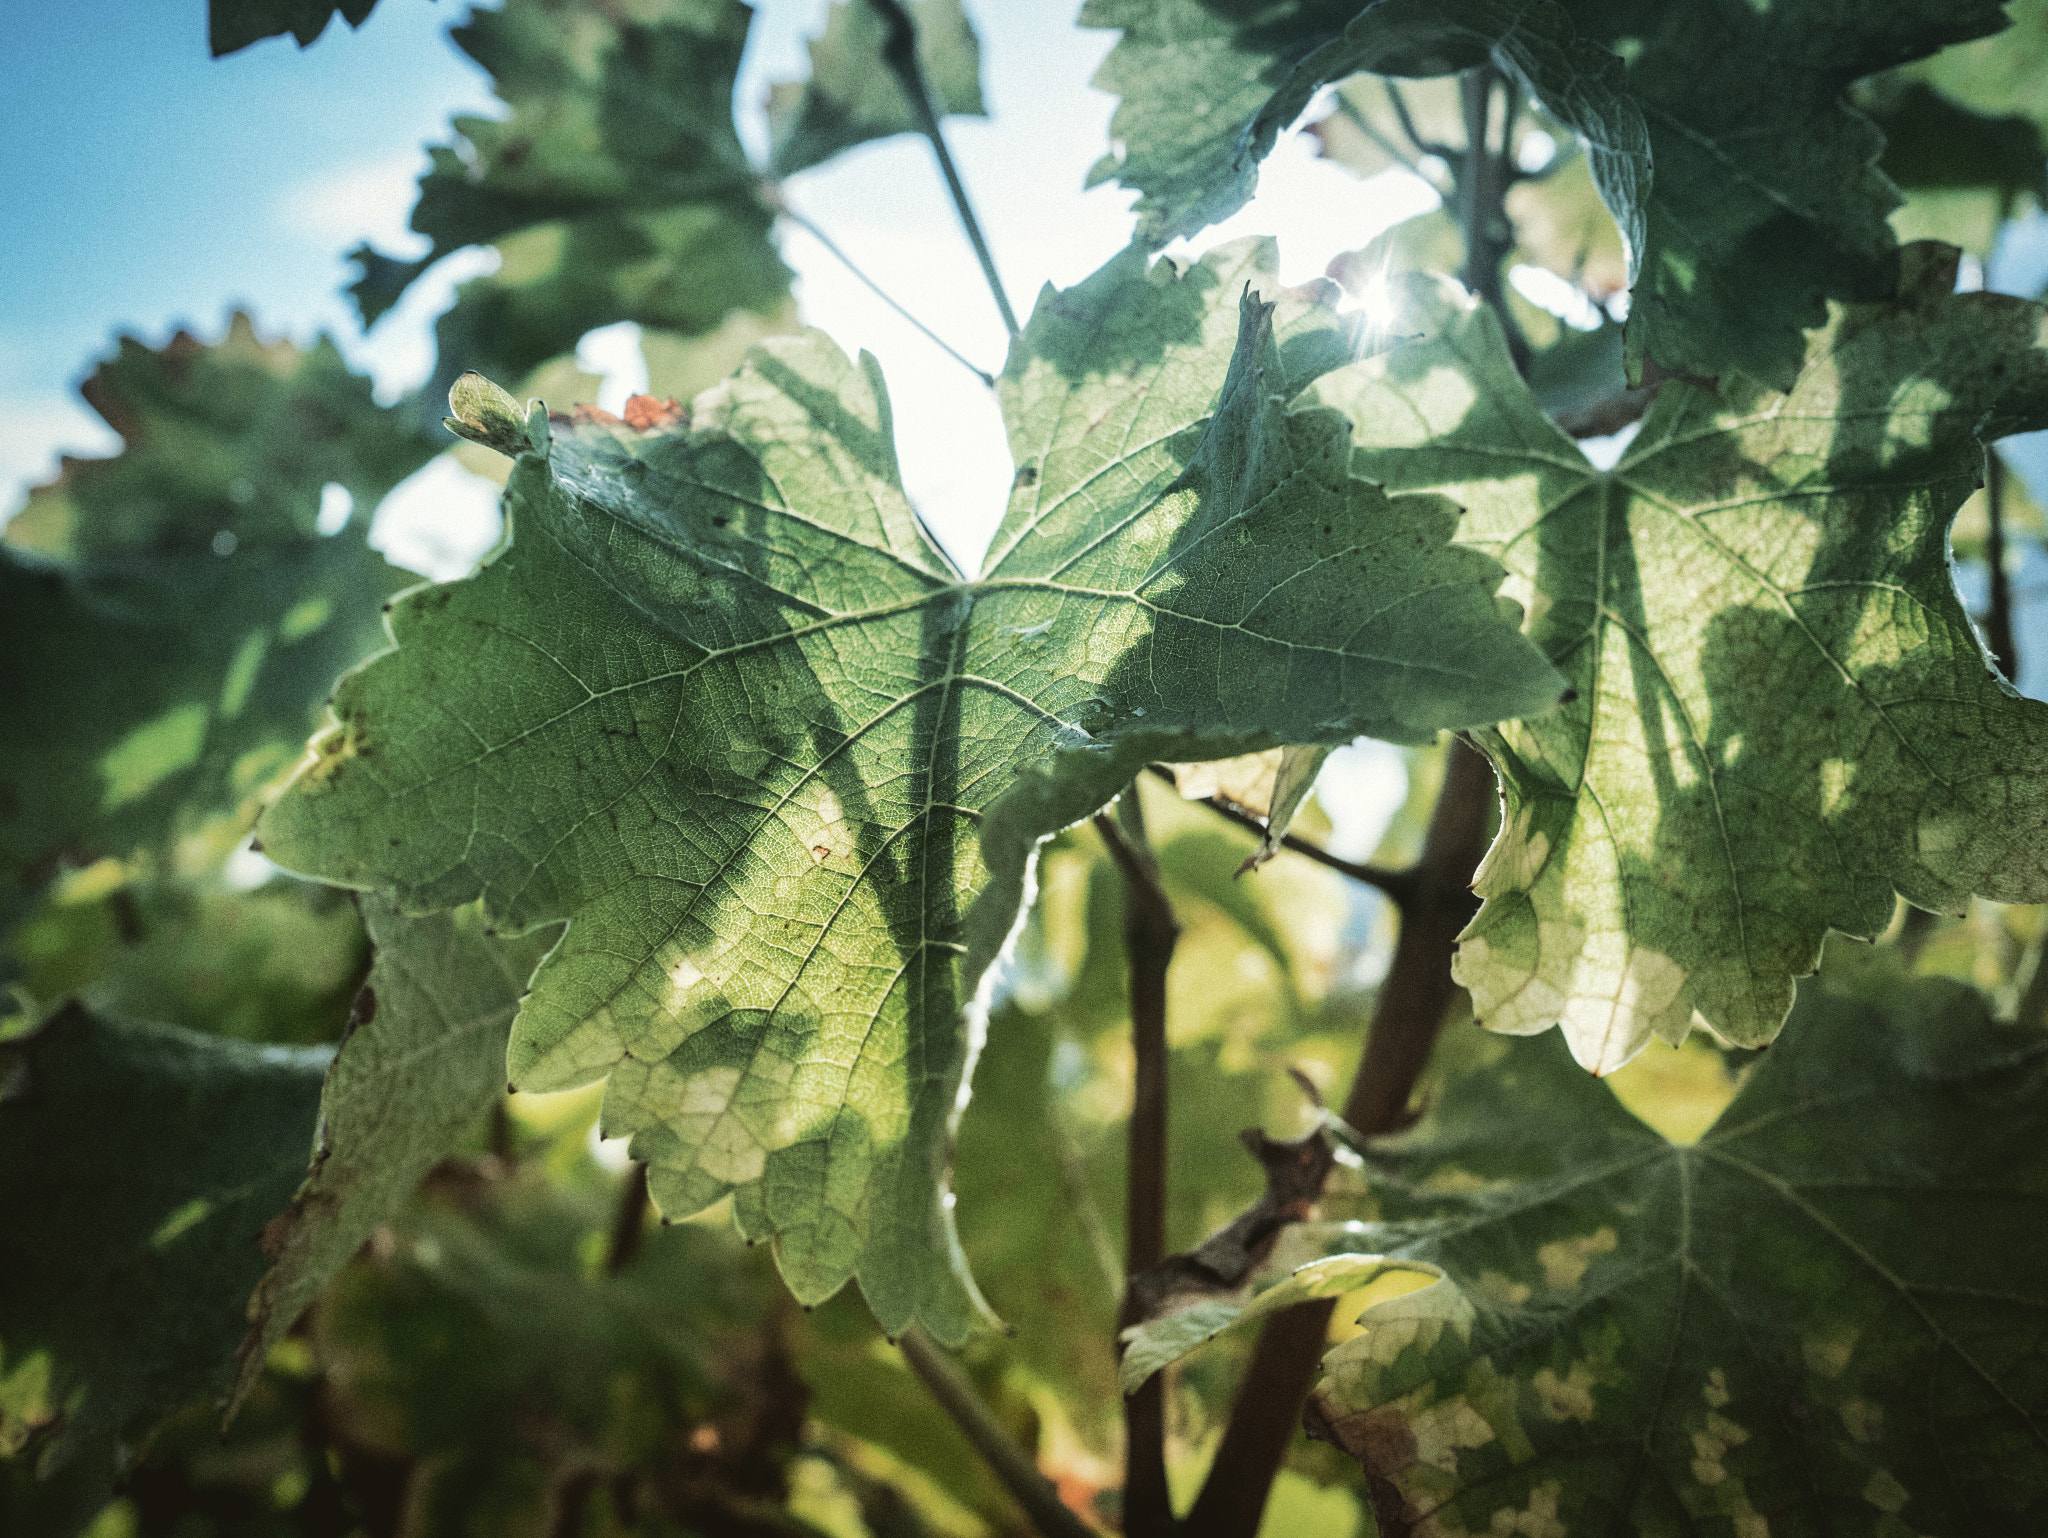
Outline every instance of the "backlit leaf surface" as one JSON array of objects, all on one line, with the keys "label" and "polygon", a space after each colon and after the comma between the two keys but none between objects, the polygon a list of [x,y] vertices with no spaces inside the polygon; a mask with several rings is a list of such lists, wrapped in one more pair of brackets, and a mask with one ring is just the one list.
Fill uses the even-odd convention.
[{"label": "backlit leaf surface", "polygon": [[964,580],[924,535],[901,491],[879,372],[815,335],[769,342],[679,425],[650,431],[534,419],[507,491],[512,543],[472,579],[410,594],[392,616],[397,649],[344,682],[337,726],[265,823],[265,845],[283,862],[426,911],[482,898],[494,921],[518,929],[570,918],[514,1028],[510,1065],[522,1088],[562,1088],[610,1075],[605,1122],[650,1162],[654,1198],[674,1214],[732,1195],[744,1231],[773,1239],[796,1295],[819,1300],[854,1274],[886,1329],[915,1320],[958,1340],[984,1313],[964,1274],[943,1194],[944,1149],[970,1047],[963,1011],[1013,926],[1036,840],[1101,805],[1143,765],[1372,734],[1405,740],[1543,707],[1559,686],[1490,595],[1498,567],[1447,542],[1456,511],[1440,498],[1393,501],[1348,473],[1350,426],[1335,413],[1287,408],[1309,378],[1353,363],[1354,331],[1312,292],[1268,304],[1241,293],[1272,290],[1270,245],[1246,244],[1178,276],[1131,251],[1072,292],[1047,292],[1007,371],[1002,397],[1018,462],[1017,487],[981,578]]},{"label": "backlit leaf surface", "polygon": [[2039,308],[1994,294],[1952,295],[1953,251],[1911,247],[1915,277],[1892,304],[1837,309],[1787,395],[1731,379],[1719,392],[1668,384],[1614,470],[1595,471],[1516,379],[1494,320],[1443,280],[1408,283],[1398,325],[1421,336],[1316,388],[1360,424],[1356,470],[1398,491],[1439,490],[1467,508],[1459,538],[1500,556],[1529,615],[1529,632],[1578,691],[1561,710],[1483,735],[1503,774],[1509,815],[1476,883],[1486,902],[1462,943],[1456,969],[1489,1027],[1527,1033],[1561,1022],[1578,1059],[1599,1072],[1619,1067],[1657,1032],[1677,1040],[1699,1016],[1723,1039],[1751,1046],[1771,1040],[1830,929],[1870,938],[1889,923],[1895,891],[1923,907],[1956,912],[1972,893],[2018,903],[2048,898],[2048,711],[1995,677],[1952,587],[1947,527],[1983,473],[1983,441],[2048,422],[2048,363]]},{"label": "backlit leaf surface", "polygon": [[[160,847],[212,820],[223,849],[254,820],[258,793],[292,766],[336,677],[376,648],[380,603],[405,580],[365,543],[374,505],[436,449],[371,398],[369,381],[348,371],[329,340],[308,351],[260,339],[240,315],[221,344],[209,347],[182,333],[159,351],[130,341],[84,385],[85,396],[126,439],[116,458],[66,461],[59,479],[35,492],[0,544],[0,647],[13,673],[0,713],[0,916],[24,901],[63,866]],[[338,533],[319,533],[323,505],[349,514]]]},{"label": "backlit leaf surface", "polygon": [[1711,377],[1736,370],[1789,389],[1802,359],[1801,330],[1822,324],[1827,299],[1879,300],[1893,286],[1898,248],[1885,218],[1899,197],[1877,167],[1883,136],[1843,99],[1853,81],[2001,29],[2007,18],[1996,0],[1920,0],[1874,7],[1855,0],[1540,0],[1524,5],[1491,0],[1381,0],[1364,8],[1318,0],[1270,6],[1092,0],[1083,22],[1125,32],[1096,81],[1122,98],[1112,131],[1123,148],[1096,170],[1140,190],[1140,234],[1158,244],[1229,215],[1251,194],[1258,161],[1319,87],[1361,68],[1396,76],[1438,76],[1492,60],[1586,140],[1602,195],[1629,239],[1637,280],[1627,329],[1632,373],[1650,358],[1669,370]]}]

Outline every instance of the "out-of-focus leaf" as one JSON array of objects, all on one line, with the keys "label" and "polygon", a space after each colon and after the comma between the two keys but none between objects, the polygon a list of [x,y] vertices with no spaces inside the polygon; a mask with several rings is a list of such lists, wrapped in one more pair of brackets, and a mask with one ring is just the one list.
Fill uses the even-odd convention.
[{"label": "out-of-focus leaf", "polygon": [[216,59],[258,41],[289,32],[301,48],[310,46],[321,35],[334,15],[338,14],[352,27],[361,27],[377,0],[209,0],[209,47]]},{"label": "out-of-focus leaf", "polygon": [[45,1475],[77,1462],[103,1497],[116,1468],[164,1413],[225,1383],[250,1291],[263,1270],[258,1235],[285,1204],[303,1172],[327,1051],[260,1047],[166,1027],[124,1023],[72,1005],[55,1015],[34,1035],[3,1047],[7,1096],[0,1103],[0,1452],[28,1455]]},{"label": "out-of-focus leaf", "polygon": [[[366,545],[369,514],[384,493],[435,451],[393,412],[373,404],[368,381],[348,372],[328,340],[307,352],[261,341],[241,315],[213,348],[181,333],[158,353],[126,340],[118,357],[89,379],[84,393],[127,442],[117,458],[66,461],[59,479],[35,494],[0,546],[0,648],[14,674],[0,731],[0,920],[65,865],[158,850],[206,825],[221,853],[252,822],[260,793],[294,763],[336,676],[382,644],[378,607],[404,580]],[[350,514],[338,533],[318,533],[323,506]]]},{"label": "out-of-focus leaf", "polygon": [[739,0],[654,0],[627,8],[597,9],[563,0],[510,0],[501,10],[476,10],[452,37],[489,74],[511,113],[505,119],[459,117],[454,145],[435,147],[413,214],[412,227],[434,243],[424,258],[406,263],[361,248],[362,279],[353,290],[366,323],[381,316],[425,269],[464,246],[496,243],[502,259],[497,273],[464,284],[437,329],[440,363],[428,394],[437,398],[465,369],[515,381],[595,327],[627,320],[690,335],[712,330],[736,310],[772,311],[787,298],[789,278],[770,237],[772,217],[734,129],[730,101],[751,13]]},{"label": "out-of-focus leaf", "polygon": [[[779,177],[814,166],[855,145],[916,129],[920,126],[897,80],[884,63],[882,51],[889,29],[879,9],[865,0],[834,0],[828,11],[824,34],[808,43],[812,72],[809,80],[773,83],[768,100],[772,170]],[[916,28],[917,57],[939,113],[985,116],[980,84],[980,47],[959,0],[909,0],[905,7]]]},{"label": "out-of-focus leaf", "polygon": [[1700,1016],[1722,1040],[1753,1047],[1774,1036],[1829,930],[1874,937],[1891,920],[1894,890],[1925,908],[1958,911],[1972,892],[2011,902],[2048,897],[2048,707],[2018,697],[1991,669],[1953,590],[1946,526],[1982,474],[1983,441],[2048,421],[2048,367],[2040,308],[1995,294],[1953,295],[1954,251],[1916,246],[1900,296],[1888,304],[1837,308],[1788,396],[1731,379],[1718,392],[1669,383],[1616,468],[1600,473],[1546,419],[1514,371],[1492,315],[1439,281],[1411,283],[1402,314],[1421,337],[1316,388],[1360,387],[1340,402],[1361,426],[1356,469],[1395,490],[1436,489],[1467,507],[1461,537],[1509,562],[1535,638],[1573,679],[1578,697],[1556,713],[1484,734],[1503,776],[1509,816],[1476,882],[1486,902],[1462,942],[1456,969],[1488,1026],[1520,1034],[1561,1022],[1579,1060],[1602,1072],[1620,1066],[1656,1033],[1678,1040]]},{"label": "out-of-focus leaf", "polygon": [[94,900],[67,900],[64,885],[8,938],[20,985],[32,999],[51,1002],[73,995],[96,1013],[143,1019],[255,1042],[310,1045],[338,1038],[367,963],[367,939],[348,894],[307,883],[280,880],[246,893],[210,890],[195,881],[136,882]]},{"label": "out-of-focus leaf", "polygon": [[477,909],[407,920],[374,895],[363,897],[363,919],[377,954],[344,1041],[325,1079],[312,1166],[288,1211],[264,1233],[264,1251],[274,1262],[250,1302],[250,1332],[242,1348],[236,1400],[248,1392],[272,1347],[378,1224],[393,1218],[421,1179],[483,1115],[502,1092],[510,1024],[535,966],[560,935],[553,929],[505,940],[486,935]]},{"label": "out-of-focus leaf", "polygon": [[1952,47],[1906,66],[1897,75],[1926,83],[1952,102],[1973,113],[1992,119],[2022,117],[2048,133],[2048,0],[2008,0],[2005,8],[2011,24],[2003,31]]},{"label": "out-of-focus leaf", "polygon": [[130,337],[80,385],[80,394],[123,440],[123,452],[104,459],[64,458],[58,478],[31,492],[27,504],[4,528],[7,544],[55,560],[91,562],[298,544],[314,538],[333,484],[347,494],[345,531],[363,532],[381,497],[443,446],[407,428],[397,413],[374,404],[370,379],[350,371],[329,337],[304,350],[287,340],[264,342],[246,313],[236,312],[220,342],[210,345],[181,330],[158,350]]},{"label": "out-of-focus leaf", "polygon": [[1517,241],[1506,263],[1529,262],[1576,283],[1592,300],[1601,301],[1629,285],[1628,253],[1619,227],[1603,202],[1590,173],[1587,157],[1570,153],[1550,173],[1517,181],[1508,189],[1505,204]]},{"label": "out-of-focus leaf", "polygon": [[2024,116],[1988,117],[1959,106],[1922,81],[1903,80],[1893,89],[1868,93],[1861,106],[1884,133],[1886,142],[1881,168],[1905,191],[1982,188],[2008,200],[2025,193],[2040,198],[2048,171],[2041,129]]},{"label": "out-of-focus leaf", "polygon": [[1532,352],[1527,371],[1527,385],[1545,414],[1557,420],[1614,397],[1626,388],[1623,325],[1605,320],[1589,332],[1561,326],[1556,342]]},{"label": "out-of-focus leaf", "polygon": [[328,1381],[327,1419],[347,1443],[411,1465],[404,1496],[412,1533],[454,1535],[479,1531],[539,1537],[590,1522],[610,1531],[812,1535],[813,1531],[783,1510],[788,1466],[804,1433],[807,1392],[784,1343],[771,1276],[725,1231],[697,1224],[650,1231],[630,1266],[606,1270],[609,1186],[551,1182],[524,1168],[512,1175],[454,1165],[331,1284],[313,1315],[313,1352]]},{"label": "out-of-focus leaf", "polygon": [[1392,504],[1349,472],[1349,430],[1341,417],[1286,408],[1315,373],[1352,364],[1351,329],[1317,291],[1271,305],[1243,292],[1272,285],[1269,245],[1215,252],[1183,277],[1129,252],[1073,292],[1045,294],[1003,389],[1021,469],[983,578],[966,582],[926,538],[901,493],[879,375],[815,335],[766,344],[683,425],[532,424],[506,498],[512,539],[475,578],[410,594],[393,617],[399,648],[343,683],[335,728],[264,824],[274,857],[424,911],[482,898],[494,919],[518,928],[573,918],[513,1030],[512,1077],[524,1088],[566,1088],[610,1075],[605,1125],[633,1137],[664,1211],[693,1212],[731,1192],[745,1232],[769,1239],[797,1296],[818,1302],[854,1275],[886,1329],[916,1321],[954,1341],[987,1316],[962,1266],[942,1182],[967,1040],[962,1010],[1012,929],[1038,839],[1102,804],[1147,763],[1373,734],[1403,738],[1542,706],[1557,684],[1492,598],[1493,563],[1448,545],[1449,503]]},{"label": "out-of-focus leaf", "polygon": [[1698,1145],[1675,1147],[1640,1125],[1549,1040],[1516,1045],[1493,1066],[1452,1083],[1425,1127],[1384,1151],[1374,1186],[1390,1224],[1371,1230],[1391,1254],[1441,1266],[1452,1281],[1369,1309],[1362,1333],[1327,1357],[1310,1424],[1363,1461],[1384,1531],[1765,1531],[1787,1538],[1842,1532],[2028,1532],[2048,1515],[2048,1377],[2037,1342],[2048,1295],[2048,1038],[1991,1023],[1980,998],[1951,984],[1921,984],[1882,1007],[1807,992],[1786,1033]]}]

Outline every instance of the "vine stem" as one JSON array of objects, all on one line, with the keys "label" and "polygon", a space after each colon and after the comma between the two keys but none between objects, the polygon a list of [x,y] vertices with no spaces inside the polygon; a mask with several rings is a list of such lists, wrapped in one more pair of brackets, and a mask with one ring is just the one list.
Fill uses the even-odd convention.
[{"label": "vine stem", "polygon": [[631,1265],[642,1248],[649,1205],[648,1166],[636,1159],[630,1165],[622,1182],[607,1249],[605,1268],[607,1274],[615,1275]]},{"label": "vine stem", "polygon": [[[1414,897],[1403,913],[1394,958],[1376,1001],[1364,1052],[1341,1114],[1351,1127],[1368,1136],[1391,1133],[1410,1123],[1409,1103],[1457,989],[1449,968],[1458,935],[1477,906],[1469,885],[1484,848],[1494,789],[1492,770],[1480,754],[1455,737],[1450,743],[1444,781],[1416,864]],[[1211,1470],[1183,1527],[1189,1538],[1252,1538],[1319,1366],[1334,1300],[1303,1304],[1278,1315],[1263,1331],[1237,1394]]]},{"label": "vine stem", "polygon": [[995,377],[972,362],[875,281],[819,226],[805,216],[790,208],[777,197],[772,205],[779,215],[810,235],[854,277],[890,308],[949,357],[971,372],[986,387],[994,389]]},{"label": "vine stem", "polygon": [[2013,628],[2010,575],[2007,566],[2003,508],[2006,472],[2003,462],[1995,449],[1986,449],[1987,538],[1986,545],[1989,595],[1984,627],[1986,644],[1995,662],[2008,681],[2017,681],[2018,659]]},{"label": "vine stem", "polygon": [[1022,332],[996,269],[993,257],[945,141],[937,109],[917,54],[915,22],[899,0],[868,0],[888,28],[881,49],[882,60],[897,80],[923,134],[929,141],[959,217],[1011,340],[1018,338]]},{"label": "vine stem", "polygon": [[[1374,887],[1398,905],[1404,906],[1411,900],[1414,883],[1413,873],[1345,860],[1310,840],[1288,833],[1280,839],[1280,846],[1363,884]],[[1267,824],[1220,795],[1210,795],[1197,801],[1240,827],[1262,836],[1267,832]],[[1171,785],[1175,783],[1172,771],[1163,765],[1153,765],[1151,772]]]},{"label": "vine stem", "polygon": [[[1168,1111],[1166,1009],[1166,976],[1180,932],[1146,840],[1135,782],[1120,797],[1116,817],[1098,813],[1093,822],[1124,879],[1123,933],[1127,958],[1135,1067],[1127,1187],[1126,1285],[1118,1332],[1141,1317],[1142,1303],[1133,1281],[1164,1261]],[[1165,1466],[1165,1376],[1157,1374],[1124,1401],[1126,1443],[1123,1526],[1129,1538],[1160,1538],[1176,1530]]]},{"label": "vine stem", "polygon": [[896,1342],[911,1368],[1017,1502],[1041,1538],[1099,1538],[1099,1534],[1061,1501],[1058,1493],[1027,1452],[1006,1432],[955,1360],[914,1324]]}]

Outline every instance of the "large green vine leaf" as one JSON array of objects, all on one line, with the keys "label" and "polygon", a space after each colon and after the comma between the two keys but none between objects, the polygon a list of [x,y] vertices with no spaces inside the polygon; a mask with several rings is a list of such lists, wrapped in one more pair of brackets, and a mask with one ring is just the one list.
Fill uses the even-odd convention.
[{"label": "large green vine leaf", "polygon": [[[820,335],[771,340],[676,426],[532,420],[507,490],[512,542],[474,578],[408,595],[391,617],[398,648],[343,683],[338,724],[265,822],[265,845],[283,863],[428,911],[481,897],[494,920],[517,929],[570,918],[513,1030],[511,1076],[524,1088],[561,1088],[609,1075],[606,1125],[631,1134],[664,1211],[692,1212],[731,1192],[744,1231],[769,1238],[797,1296],[816,1301],[855,1275],[881,1322],[959,1340],[985,1313],[960,1263],[942,1187],[945,1146],[971,1049],[963,1012],[1014,925],[1037,839],[1100,806],[1144,764],[1371,734],[1407,740],[1544,706],[1558,681],[1495,607],[1493,561],[1447,542],[1456,511],[1440,498],[1393,501],[1348,473],[1349,425],[1334,412],[1288,410],[1303,383],[1352,358],[1354,331],[1314,295],[1238,301],[1247,280],[1272,290],[1270,245],[1232,247],[1181,277],[1131,251],[1074,291],[1044,295],[1002,389],[1020,467],[1010,509],[980,579],[965,581],[922,533],[901,490],[877,366],[851,363]],[[519,423],[478,389],[458,396],[470,431],[510,446]]]},{"label": "large green vine leaf", "polygon": [[[369,381],[349,372],[328,340],[308,351],[262,342],[241,315],[212,348],[182,333],[157,352],[131,340],[83,386],[86,397],[125,438],[124,452],[107,460],[66,460],[59,479],[34,493],[0,545],[0,644],[13,672],[0,733],[0,916],[8,913],[65,864],[159,848],[213,820],[216,843],[238,837],[254,819],[258,793],[291,767],[334,679],[377,647],[380,605],[404,580],[365,543],[371,512],[385,493],[436,449],[371,398]],[[348,491],[354,511],[334,535],[317,532],[326,486]]]},{"label": "large green vine leaf", "polygon": [[[244,1324],[244,1306],[263,1267],[258,1235],[287,1202],[304,1169],[328,1050],[261,1047],[161,1026],[124,1023],[71,1005],[25,1040],[0,1046],[0,1222],[0,1454],[30,1453],[45,1477],[74,1464],[103,1501],[118,1458],[135,1447],[160,1416],[222,1382]],[[86,1491],[82,1517],[96,1509]]]},{"label": "large green vine leaf", "polygon": [[559,935],[552,928],[510,940],[488,936],[476,909],[407,920],[374,895],[360,900],[376,958],[321,1092],[318,1136],[310,1170],[284,1217],[265,1232],[263,1249],[275,1261],[250,1300],[251,1327],[240,1353],[237,1400],[252,1387],[269,1351],[378,1224],[394,1217],[429,1170],[475,1125],[503,1092],[507,1044],[514,1015],[534,968]]},{"label": "large green vine leaf", "polygon": [[1911,278],[1893,303],[1836,309],[1787,395],[1731,379],[1719,391],[1668,384],[1617,467],[1598,472],[1548,420],[1515,374],[1495,321],[1445,280],[1411,280],[1399,325],[1420,337],[1315,387],[1360,424],[1356,471],[1399,491],[1438,490],[1466,506],[1459,538],[1500,557],[1529,616],[1529,633],[1577,689],[1563,710],[1483,735],[1503,778],[1509,814],[1477,882],[1486,902],[1462,942],[1456,970],[1488,1026],[1521,1034],[1561,1024],[1579,1061],[1602,1073],[1621,1065],[1658,1032],[1675,1041],[1699,1018],[1725,1040],[1756,1046],[1774,1037],[1829,928],[1871,938],[1890,921],[1894,890],[1923,907],[1956,912],[1972,893],[2013,902],[2048,898],[2048,707],[2021,698],[1992,671],[1952,587],[1947,527],[1982,475],[1984,441],[2048,422],[2048,362],[2039,307],[1997,295],[1953,295],[1954,251],[1909,247]]},{"label": "large green vine leaf", "polygon": [[1642,1125],[1550,1042],[1527,1042],[1451,1085],[1428,1125],[1386,1151],[1373,1182],[1388,1224],[1364,1229],[1367,1246],[1444,1268],[1450,1280],[1367,1310],[1364,1332],[1329,1354],[1309,1425],[1363,1461],[1384,1534],[1633,1532],[1750,1535],[2020,1533],[2048,1521],[2048,1362],[2040,1348],[2048,1283],[2048,1036],[1991,1022],[1980,996],[1951,983],[1893,987],[1882,1007],[1810,992],[1788,1031],[1697,1145],[1676,1147]]},{"label": "large green vine leaf", "polygon": [[1586,139],[1602,195],[1629,239],[1637,282],[1627,331],[1632,375],[1650,358],[1668,370],[1714,378],[1732,369],[1789,389],[1802,357],[1801,331],[1822,323],[1826,299],[1876,300],[1891,289],[1898,248],[1885,218],[1898,194],[1876,167],[1883,139],[1842,97],[1854,80],[2002,28],[2005,13],[1996,0],[1921,0],[1879,7],[1843,0],[1788,0],[1760,7],[1745,0],[1456,0],[1378,0],[1362,9],[1329,0],[1297,0],[1281,7],[1090,0],[1083,22],[1125,31],[1096,82],[1123,97],[1111,129],[1124,148],[1096,169],[1140,190],[1140,234],[1157,245],[1228,215],[1250,195],[1258,161],[1318,87],[1361,69],[1397,76],[1437,76],[1493,60]]},{"label": "large green vine leaf", "polygon": [[411,226],[434,242],[425,258],[405,262],[359,248],[363,277],[352,290],[367,324],[380,317],[425,270],[458,249],[495,242],[503,259],[497,274],[465,284],[438,328],[443,384],[470,367],[515,381],[598,326],[628,320],[690,336],[710,331],[735,310],[773,311],[787,296],[789,277],[770,236],[772,217],[734,128],[730,102],[752,11],[739,0],[662,0],[605,10],[563,0],[508,0],[501,10],[477,10],[451,36],[492,77],[509,117],[455,119],[456,143],[433,148]]},{"label": "large green vine leaf", "polygon": [[[774,83],[768,101],[772,171],[778,176],[789,176],[862,143],[920,128],[901,85],[881,60],[889,28],[879,9],[865,0],[833,0],[823,35],[808,44],[812,70],[809,80]],[[909,0],[905,7],[915,26],[917,58],[939,113],[985,116],[980,83],[980,45],[958,0]]]}]

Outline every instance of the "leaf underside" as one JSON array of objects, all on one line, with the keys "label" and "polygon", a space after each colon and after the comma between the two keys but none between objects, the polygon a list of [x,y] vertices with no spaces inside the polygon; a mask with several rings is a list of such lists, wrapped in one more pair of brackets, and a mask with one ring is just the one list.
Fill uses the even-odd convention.
[{"label": "leaf underside", "polygon": [[481,897],[493,921],[514,930],[570,919],[513,1028],[511,1075],[522,1088],[561,1088],[609,1075],[604,1124],[630,1135],[663,1210],[685,1214],[731,1193],[744,1232],[776,1241],[782,1270],[800,1299],[825,1298],[854,1275],[887,1330],[915,1321],[954,1341],[987,1316],[959,1259],[943,1191],[946,1142],[972,1045],[963,1013],[1015,922],[1037,840],[1100,806],[1143,765],[1372,734],[1404,741],[1542,706],[1559,686],[1490,594],[1498,567],[1447,542],[1456,511],[1441,498],[1389,499],[1348,473],[1349,425],[1337,414],[1288,406],[1315,376],[1354,366],[1355,334],[1319,290],[1265,304],[1239,292],[1272,289],[1270,245],[1252,242],[1218,252],[1182,276],[1131,251],[1075,290],[1044,295],[1001,390],[1020,470],[983,576],[966,582],[921,532],[897,481],[887,403],[871,359],[854,366],[817,334],[768,343],[680,425],[649,431],[536,419],[507,491],[511,543],[473,579],[409,594],[391,616],[397,649],[343,682],[336,727],[264,824],[265,847],[282,863],[428,911]]},{"label": "leaf underside", "polygon": [[1771,1040],[1830,929],[1870,939],[1890,922],[1895,891],[1924,908],[1957,912],[1972,894],[2018,903],[2048,898],[2048,706],[2021,698],[1993,672],[1953,589],[1945,540],[1953,516],[1982,477],[1984,440],[2048,422],[2048,366],[2039,307],[1993,294],[1952,294],[1954,251],[1909,247],[1910,283],[1891,304],[1837,308],[1787,395],[1731,379],[1719,392],[1668,384],[1615,469],[1598,472],[1546,418],[1514,372],[1496,323],[1444,279],[1406,284],[1401,324],[1421,335],[1316,389],[1360,424],[1356,471],[1400,492],[1436,490],[1466,507],[1459,538],[1501,559],[1534,639],[1577,691],[1561,710],[1480,734],[1502,775],[1509,813],[1476,884],[1486,903],[1464,937],[1455,968],[1488,1026],[1520,1034],[1561,1022],[1577,1058],[1598,1072],[1619,1067],[1656,1033],[1676,1041],[1696,1022],[1743,1046]]}]

